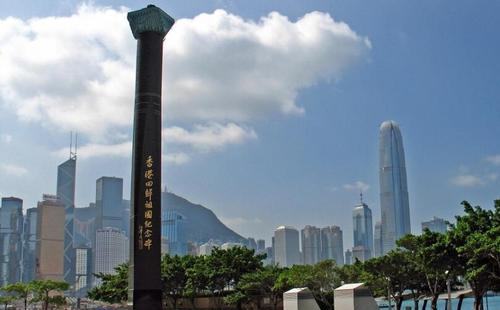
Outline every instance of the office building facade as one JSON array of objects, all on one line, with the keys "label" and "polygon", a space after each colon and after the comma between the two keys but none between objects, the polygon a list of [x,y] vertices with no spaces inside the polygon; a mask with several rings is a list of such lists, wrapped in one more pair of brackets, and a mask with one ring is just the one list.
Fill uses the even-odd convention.
[{"label": "office building facade", "polygon": [[64,281],[64,269],[65,229],[65,222],[66,216],[65,207],[57,196],[51,195],[43,195],[43,201],[38,203],[37,210],[37,236],[38,240],[36,248],[36,279],[47,279],[59,281]]},{"label": "office building facade", "polygon": [[23,232],[23,251],[22,266],[23,264],[22,273],[22,281],[26,283],[31,281],[36,278],[36,257],[37,235],[37,224],[38,212],[37,208],[29,208],[26,212],[24,219]]},{"label": "office building facade", "polygon": [[177,255],[182,256],[187,254],[187,241],[185,238],[185,216],[175,210],[171,209],[167,209],[162,212],[161,230],[162,238],[167,244],[167,248],[166,252],[172,255]]},{"label": "office building facade", "polygon": [[378,257],[382,256],[382,248],[383,244],[382,239],[382,223],[379,221],[377,221],[375,225],[374,234],[374,257]]},{"label": "office building facade", "polygon": [[282,267],[288,267],[302,263],[301,262],[299,242],[299,234],[298,230],[292,227],[288,226],[280,226],[275,230],[274,235],[274,263]]},{"label": "office building facade", "polygon": [[335,260],[336,264],[340,266],[344,265],[344,256],[343,237],[343,233],[339,226],[329,226],[321,229],[321,260],[331,259]]},{"label": "office building facade", "polygon": [[396,247],[396,240],[411,232],[410,221],[409,204],[406,169],[402,135],[398,124],[393,121],[387,121],[382,123],[380,127],[379,144],[379,168],[380,200],[382,219],[383,246],[382,251],[383,255]]},{"label": "office building facade", "polygon": [[73,237],[74,217],[75,186],[76,180],[76,155],[71,154],[69,159],[58,166],[57,173],[57,197],[65,208],[64,235],[64,280],[71,285],[74,283],[74,264],[75,260],[74,253]]},{"label": "office building facade", "polygon": [[[94,273],[101,273],[114,274],[117,266],[128,261],[129,257],[129,242],[123,231],[113,227],[105,227],[107,228],[98,229],[96,232],[95,257]],[[100,284],[96,279],[93,283]]]},{"label": "office building facade", "polygon": [[21,264],[22,254],[22,242],[23,220],[22,209],[23,203],[22,199],[14,197],[6,197],[1,199],[0,218],[0,286],[18,282],[21,280],[21,272],[22,268]]},{"label": "office building facade", "polygon": [[365,251],[364,256],[366,260],[372,257],[373,249],[373,241],[374,243],[373,235],[372,216],[372,212],[370,208],[361,199],[361,203],[354,207],[352,215],[353,215],[353,235],[354,247],[364,247]]},{"label": "office building facade", "polygon": [[433,232],[444,233],[446,233],[448,229],[448,225],[446,220],[437,217],[433,217],[433,219],[429,221],[423,222],[421,223],[422,231],[422,232],[426,229],[428,229]]},{"label": "office building facade", "polygon": [[109,227],[116,228],[121,231],[125,231],[123,216],[123,179],[114,177],[101,177],[96,182],[96,209],[97,207],[96,225],[98,229]]},{"label": "office building facade", "polygon": [[301,231],[301,239],[302,259],[302,263],[310,265],[315,264],[321,260],[321,236],[320,229],[314,226],[306,225]]}]

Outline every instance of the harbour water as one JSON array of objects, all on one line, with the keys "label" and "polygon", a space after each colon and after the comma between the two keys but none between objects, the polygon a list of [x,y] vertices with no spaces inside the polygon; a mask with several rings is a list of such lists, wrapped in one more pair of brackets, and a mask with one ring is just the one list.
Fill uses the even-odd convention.
[{"label": "harbour water", "polygon": [[[500,310],[500,296],[489,296],[483,299],[484,305],[484,310]],[[464,298],[462,305],[461,310],[472,310],[473,308],[474,298]],[[411,310],[414,310],[414,304],[412,300],[408,300],[403,303],[402,310],[406,310],[406,307],[410,307]],[[446,304],[445,300],[438,300],[438,310],[446,310]],[[456,310],[458,303],[458,299],[452,299],[452,310]],[[431,310],[430,300],[427,305],[426,310]],[[419,310],[420,310],[423,304],[421,300],[419,303]],[[387,307],[379,309],[389,309]]]}]

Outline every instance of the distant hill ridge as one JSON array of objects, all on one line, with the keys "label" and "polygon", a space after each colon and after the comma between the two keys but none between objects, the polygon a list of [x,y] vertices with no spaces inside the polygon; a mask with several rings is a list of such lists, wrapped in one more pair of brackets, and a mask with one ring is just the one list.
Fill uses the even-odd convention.
[{"label": "distant hill ridge", "polygon": [[244,242],[246,239],[229,228],[219,220],[213,211],[201,205],[193,203],[184,198],[169,192],[162,192],[162,210],[175,210],[187,218],[184,224],[185,240],[200,243],[204,243],[212,239],[222,242]]}]

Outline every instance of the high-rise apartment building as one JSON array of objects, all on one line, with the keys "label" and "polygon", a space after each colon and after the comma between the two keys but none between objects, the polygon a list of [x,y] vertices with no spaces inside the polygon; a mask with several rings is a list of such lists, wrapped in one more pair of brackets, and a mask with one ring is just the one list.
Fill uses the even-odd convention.
[{"label": "high-rise apartment building", "polygon": [[280,226],[275,230],[274,235],[274,263],[282,267],[288,267],[294,265],[300,264],[301,260],[300,257],[299,238],[299,234],[298,230],[292,227],[288,226]]},{"label": "high-rise apartment building", "polygon": [[36,247],[36,263],[37,261],[36,276],[37,279],[47,279],[60,281],[64,281],[64,262],[65,220],[66,216],[65,207],[57,196],[51,195],[43,195],[43,201],[39,202],[37,208],[37,235],[38,241]]},{"label": "high-rise apartment building", "polygon": [[409,205],[405,159],[402,137],[399,126],[395,121],[385,121],[380,125],[379,144],[379,172],[380,194],[380,201],[382,217],[382,236],[383,244],[382,253],[385,254],[394,248],[398,239],[411,232],[410,222]]},{"label": "high-rise apartment building", "polygon": [[374,234],[374,257],[378,257],[382,256],[382,225],[380,221],[377,221],[375,225]]},{"label": "high-rise apartment building", "polygon": [[361,261],[359,262],[364,262],[370,258],[371,258],[370,252],[366,247],[362,246],[356,246],[352,248],[352,263],[353,263],[357,260]]},{"label": "high-rise apartment building", "polygon": [[0,218],[0,286],[2,286],[20,281],[21,277],[22,241],[23,222],[22,207],[23,203],[22,199],[14,197],[6,197],[1,199]]},{"label": "high-rise apartment building", "polygon": [[444,233],[446,233],[448,229],[448,225],[446,221],[446,220],[437,217],[433,217],[433,219],[429,221],[423,222],[421,223],[422,231],[422,232],[426,229],[428,229],[433,232]]},{"label": "high-rise apartment building", "polygon": [[372,216],[372,212],[370,208],[362,200],[362,195],[361,200],[359,205],[355,206],[353,210],[353,235],[354,247],[364,247],[364,259],[368,259],[372,257],[373,249],[373,235]]},{"label": "high-rise apartment building", "polygon": [[329,226],[321,229],[321,259],[324,260],[329,259],[333,259],[341,267],[344,263],[344,258],[343,237],[343,233],[339,226]]},{"label": "high-rise apartment building", "polygon": [[103,273],[114,274],[115,272],[114,268],[123,263],[127,262],[129,258],[129,243],[128,239],[122,231],[116,228],[111,227],[107,227],[102,229],[98,229],[96,233],[95,258],[94,273]]},{"label": "high-rise apartment building", "polygon": [[31,281],[36,278],[36,256],[37,234],[37,215],[38,213],[37,208],[29,208],[26,212],[24,219],[23,232],[23,240],[22,277],[22,281],[26,283]]},{"label": "high-rise apartment building", "polygon": [[71,285],[74,283],[74,267],[75,257],[73,241],[74,211],[76,172],[76,155],[70,151],[70,158],[58,166],[57,175],[57,197],[61,202],[65,209],[64,232],[64,280]]},{"label": "high-rise apartment building", "polygon": [[301,242],[302,256],[303,258],[302,263],[311,265],[315,264],[321,260],[321,236],[320,229],[314,226],[306,225],[301,231]]},{"label": "high-rise apartment building", "polygon": [[121,231],[125,231],[123,224],[123,179],[115,177],[101,177],[96,182],[96,199],[97,217],[96,222],[97,228],[114,227]]}]

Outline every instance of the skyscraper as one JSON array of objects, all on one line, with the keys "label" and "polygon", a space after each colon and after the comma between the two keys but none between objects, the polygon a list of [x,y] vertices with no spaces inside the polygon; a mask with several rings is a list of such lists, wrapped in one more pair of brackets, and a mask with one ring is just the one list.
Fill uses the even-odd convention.
[{"label": "skyscraper", "polygon": [[380,221],[377,221],[375,225],[374,236],[374,257],[377,257],[382,256],[382,225]]},{"label": "skyscraper", "polygon": [[250,249],[254,249],[252,250],[257,251],[257,244],[254,238],[250,237],[248,239],[247,237],[247,242],[248,246],[246,246]]},{"label": "skyscraper", "polygon": [[74,228],[73,243],[76,248],[90,248],[95,244],[96,221],[97,212],[95,204],[91,203],[89,207],[79,208],[74,208]]},{"label": "skyscraper", "polygon": [[64,234],[64,281],[68,282],[71,286],[74,282],[75,268],[75,255],[73,242],[74,216],[75,187],[76,175],[76,153],[70,152],[70,158],[58,166],[57,175],[57,197],[61,202],[65,209]]},{"label": "skyscraper", "polygon": [[89,288],[90,288],[92,275],[91,270],[91,262],[92,264],[91,254],[92,252],[90,248],[82,247],[76,247],[75,250],[75,255],[76,259],[75,264],[75,284],[74,289],[77,297],[85,297]]},{"label": "skyscraper", "polygon": [[125,231],[127,227],[123,227],[123,179],[115,177],[101,177],[96,182],[96,196],[97,218],[97,228],[113,227],[118,229],[121,231]]},{"label": "skyscraper", "polygon": [[393,121],[385,121],[380,125],[379,146],[379,172],[380,194],[380,201],[382,217],[382,237],[383,243],[382,254],[385,254],[395,247],[396,240],[411,232],[407,183],[405,160],[402,136],[398,124]]},{"label": "skyscraper", "polygon": [[299,235],[298,230],[292,227],[288,226],[280,226],[275,230],[274,235],[274,263],[282,267],[288,267],[293,265],[300,264]]},{"label": "skyscraper", "polygon": [[22,277],[22,281],[26,283],[31,281],[36,278],[36,255],[37,233],[37,208],[30,208],[26,210],[26,215],[24,219],[23,246],[23,257],[22,262],[23,268]]},{"label": "skyscraper", "polygon": [[321,260],[332,259],[336,261],[337,265],[342,266],[344,263],[343,237],[343,233],[339,226],[329,226],[321,229]]},{"label": "skyscraper", "polygon": [[37,279],[47,279],[60,281],[64,280],[64,263],[65,219],[65,207],[57,196],[43,194],[43,201],[38,203],[37,210],[37,231],[38,241],[36,247],[36,263],[37,261],[36,276]]},{"label": "skyscraper", "polygon": [[372,214],[371,209],[364,203],[362,199],[362,195],[360,195],[361,199],[360,204],[354,207],[353,212],[353,229],[354,247],[362,247],[365,249],[364,254],[364,258],[368,259],[372,256],[373,250],[373,237]]},{"label": "skyscraper", "polygon": [[7,197],[1,199],[0,218],[0,287],[8,284],[17,282],[21,280],[22,237],[23,221],[22,208],[23,200],[15,197]]},{"label": "skyscraper", "polygon": [[111,227],[107,227],[102,229],[98,229],[96,233],[95,260],[94,273],[103,273],[114,274],[115,272],[114,268],[123,263],[127,262],[129,258],[129,244],[128,239],[122,231],[116,228]]},{"label": "skyscraper", "polygon": [[446,221],[444,219],[436,217],[433,217],[433,219],[429,221],[423,222],[421,223],[422,231],[424,231],[424,229],[428,229],[433,232],[444,233],[448,230],[448,225]]},{"label": "skyscraper", "polygon": [[171,209],[168,209],[161,213],[162,219],[162,225],[161,229],[162,239],[164,239],[167,244],[167,253],[173,255],[177,255],[182,256],[187,254],[187,241],[185,238],[185,230],[184,225],[186,218],[185,216],[175,210]]},{"label": "skyscraper", "polygon": [[265,240],[261,239],[258,239],[257,242],[257,251],[258,253],[262,253],[265,252],[266,248],[265,244]]},{"label": "skyscraper", "polygon": [[301,231],[301,243],[303,262],[305,264],[315,264],[320,261],[321,257],[321,246],[320,229],[314,226],[306,225]]}]

